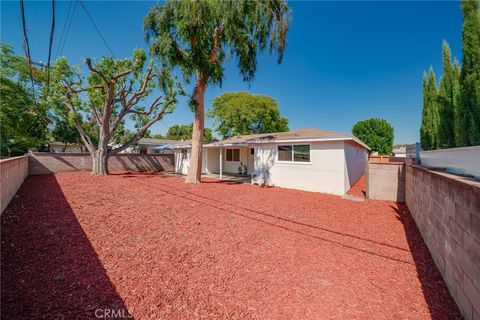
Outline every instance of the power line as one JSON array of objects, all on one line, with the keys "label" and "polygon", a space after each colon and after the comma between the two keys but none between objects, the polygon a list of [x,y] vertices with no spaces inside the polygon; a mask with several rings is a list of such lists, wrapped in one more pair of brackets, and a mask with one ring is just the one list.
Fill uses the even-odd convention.
[{"label": "power line", "polygon": [[98,28],[90,14],[87,9],[82,0],[79,0],[80,3],[82,7],[92,23],[98,34],[109,51],[114,57],[115,55],[111,49],[103,36]]},{"label": "power line", "polygon": [[[87,9],[82,0],[78,0],[91,22],[95,29],[96,29],[97,33],[103,42],[105,46],[110,53],[113,57],[116,57],[116,55],[108,44],[105,38],[95,23],[92,17],[89,13]],[[163,119],[161,119],[160,122],[168,128],[169,128],[167,124],[165,123]],[[148,107],[146,103],[145,100],[142,100],[142,102],[147,109]],[[137,90],[134,85],[133,88],[133,89]]]},{"label": "power line", "polygon": [[53,42],[54,33],[55,25],[55,0],[52,0],[52,20],[50,36],[49,43],[48,57],[47,64],[47,95],[49,91],[50,81],[50,68],[51,54]]},{"label": "power line", "polygon": [[60,49],[60,53],[59,54],[61,55],[63,51],[70,29],[71,26],[74,18],[74,16],[76,12],[78,1],[75,1],[74,9],[73,10],[67,30],[65,34],[65,37]]},{"label": "power line", "polygon": [[31,60],[29,43],[28,38],[26,27],[25,13],[24,4],[24,0],[20,0],[21,15],[23,31],[23,45],[29,70],[30,78],[32,85],[32,89],[34,105],[36,108],[36,98],[34,81],[32,64]]},{"label": "power line", "polygon": [[59,44],[58,42],[56,53],[55,51],[55,56],[58,57],[58,55],[61,45],[65,31],[68,21],[70,15],[70,11],[72,6],[73,1],[71,1],[70,0],[69,5],[67,12],[67,15],[65,21],[63,25],[62,31],[60,37]]}]

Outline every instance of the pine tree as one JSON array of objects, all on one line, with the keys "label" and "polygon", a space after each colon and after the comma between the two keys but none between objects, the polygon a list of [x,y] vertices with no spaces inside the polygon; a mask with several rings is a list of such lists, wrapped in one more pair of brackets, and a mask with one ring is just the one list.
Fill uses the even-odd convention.
[{"label": "pine tree", "polygon": [[459,133],[460,146],[469,145],[480,145],[480,21],[479,0],[463,0],[462,7],[464,21],[462,34],[463,42],[463,62],[460,75],[460,89],[459,114],[461,118],[461,127],[458,128],[464,131]]},{"label": "pine tree", "polygon": [[428,89],[428,81],[427,74],[424,72],[422,84],[423,90],[423,101],[422,118],[420,132],[420,137],[421,145],[424,150],[430,150],[431,143],[429,134],[428,133],[429,118]]},{"label": "pine tree", "polygon": [[454,84],[453,93],[455,97],[454,120],[454,137],[455,147],[458,147],[462,145],[462,136],[461,138],[462,130],[462,119],[460,113],[460,102],[459,104],[460,98],[460,78],[461,68],[459,64],[458,60],[455,60],[453,69],[454,79]]},{"label": "pine tree", "polygon": [[422,147],[425,151],[439,148],[438,141],[439,122],[438,103],[438,93],[436,85],[435,76],[432,68],[430,68],[428,78],[424,74],[423,85],[423,89],[424,93],[421,134],[421,139]]},{"label": "pine tree", "polygon": [[441,148],[451,148],[455,146],[454,123],[454,116],[458,98],[456,90],[456,80],[458,83],[458,79],[455,79],[454,69],[452,66],[450,49],[448,44],[445,40],[442,47],[443,53],[443,76],[440,82],[440,87],[438,97],[439,126],[438,135],[438,146]]},{"label": "pine tree", "polygon": [[439,148],[439,141],[438,137],[440,121],[438,106],[438,94],[434,72],[432,67],[429,71],[428,90],[428,94],[430,110],[429,133],[431,141],[431,149],[435,149]]}]

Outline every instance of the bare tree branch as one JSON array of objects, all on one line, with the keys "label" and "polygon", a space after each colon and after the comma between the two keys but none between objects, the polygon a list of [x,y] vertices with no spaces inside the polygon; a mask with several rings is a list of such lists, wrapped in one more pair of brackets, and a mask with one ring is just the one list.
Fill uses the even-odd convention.
[{"label": "bare tree branch", "polygon": [[126,103],[130,106],[135,105],[140,100],[141,96],[145,93],[148,83],[154,76],[154,75],[151,68],[149,68],[142,85],[140,89],[134,93],[130,99],[128,99],[128,103]]},{"label": "bare tree branch", "polygon": [[73,101],[71,99],[71,95],[68,91],[65,95],[66,99],[67,103],[66,101],[67,106],[72,113],[74,113],[74,119],[75,125],[80,134],[81,138],[89,152],[93,156],[95,152],[95,149],[92,142],[90,138],[83,127],[82,124],[79,119],[79,115],[76,111]]},{"label": "bare tree branch", "polygon": [[99,75],[106,84],[109,85],[110,82],[108,80],[104,75],[103,73],[93,67],[92,68],[91,60],[90,58],[86,58],[86,64],[88,68],[90,71],[95,73]]},{"label": "bare tree branch", "polygon": [[124,71],[116,75],[112,78],[113,80],[117,80],[133,72],[134,71],[133,69],[129,69],[129,70]]},{"label": "bare tree branch", "polygon": [[153,118],[149,121],[141,128],[138,131],[131,139],[120,147],[112,150],[109,152],[109,156],[115,155],[123,151],[132,145],[142,137],[143,137],[146,132],[153,124],[161,119],[167,109],[171,104],[176,102],[176,98],[171,99],[165,103],[161,111]]}]

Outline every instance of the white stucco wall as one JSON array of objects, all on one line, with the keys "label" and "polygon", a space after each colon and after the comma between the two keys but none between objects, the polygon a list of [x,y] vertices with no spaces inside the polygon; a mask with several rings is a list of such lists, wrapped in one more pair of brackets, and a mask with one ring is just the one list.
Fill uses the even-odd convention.
[{"label": "white stucco wall", "polygon": [[[183,149],[174,149],[175,163],[175,172],[180,174],[187,175],[190,164],[191,156],[191,148],[186,148],[187,152],[187,158],[182,161],[181,150]],[[209,160],[214,161],[215,157],[209,157],[208,150],[207,148],[204,148],[202,154],[202,173],[207,173],[207,169],[209,166]],[[217,164],[218,162],[218,152],[217,154]],[[211,169],[214,170],[215,166]]]},{"label": "white stucco wall", "polygon": [[345,192],[349,190],[358,180],[365,173],[367,161],[367,152],[364,148],[353,142],[349,141],[344,141],[344,152],[345,156],[344,167],[345,172],[344,176]]},{"label": "white stucco wall", "polygon": [[186,175],[188,172],[188,170],[190,162],[190,158],[191,154],[190,149],[187,149],[187,159],[183,160],[182,161],[181,149],[176,149],[174,150],[175,162],[175,172],[177,173]]},{"label": "white stucco wall", "polygon": [[223,172],[226,173],[238,173],[238,169],[241,164],[247,165],[248,161],[248,156],[249,148],[233,148],[233,147],[230,149],[240,149],[240,161],[226,161],[226,150],[230,148],[225,147],[224,149],[223,147]]},{"label": "white stucco wall", "polygon": [[281,187],[341,195],[345,194],[345,189],[344,176],[345,172],[344,163],[344,141],[334,141],[332,142],[319,142],[310,144],[310,163],[285,163],[277,161],[277,146],[273,145],[257,146],[255,153],[255,170],[269,168],[268,184]]},{"label": "white stucco wall", "polygon": [[220,149],[218,148],[204,148],[203,151],[205,155],[204,158],[205,159],[204,164],[206,163],[206,165],[204,169],[203,169],[206,173],[211,174],[218,174],[220,170],[219,160],[220,154]]}]

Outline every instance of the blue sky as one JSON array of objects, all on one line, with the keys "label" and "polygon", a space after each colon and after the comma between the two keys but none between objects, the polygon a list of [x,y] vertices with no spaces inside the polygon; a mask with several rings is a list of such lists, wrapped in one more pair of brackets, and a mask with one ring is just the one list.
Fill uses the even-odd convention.
[{"label": "blue sky", "polygon": [[[337,2],[289,2],[293,18],[283,62],[278,66],[275,56],[264,54],[260,55],[255,81],[245,84],[233,60],[227,62],[225,76],[222,88],[209,87],[206,94],[206,108],[210,106],[213,98],[223,92],[242,91],[268,95],[278,100],[282,114],[288,118],[291,129],[310,127],[348,132],[357,121],[372,117],[385,118],[395,127],[395,143],[411,143],[419,140],[422,101],[421,82],[423,72],[433,65],[437,75],[441,75],[441,46],[444,39],[449,42],[453,55],[461,61],[461,34],[462,18],[459,2],[384,2],[341,1]],[[155,2],[139,1],[84,1],[98,27],[117,57],[128,57],[134,48],[149,48],[144,41],[143,18]],[[81,64],[84,57],[98,58],[110,54],[79,4],[62,53],[73,64]],[[27,1],[25,5],[27,25],[33,61],[46,61],[47,57],[51,12],[51,1]],[[22,33],[19,6],[19,1],[1,1],[1,40],[12,44],[18,53],[22,52]],[[167,115],[164,120],[153,127],[152,133],[165,133],[169,126],[178,123],[191,123],[193,116],[183,99],[173,114]],[[55,55],[70,2],[57,0],[56,30],[53,51]]]}]

